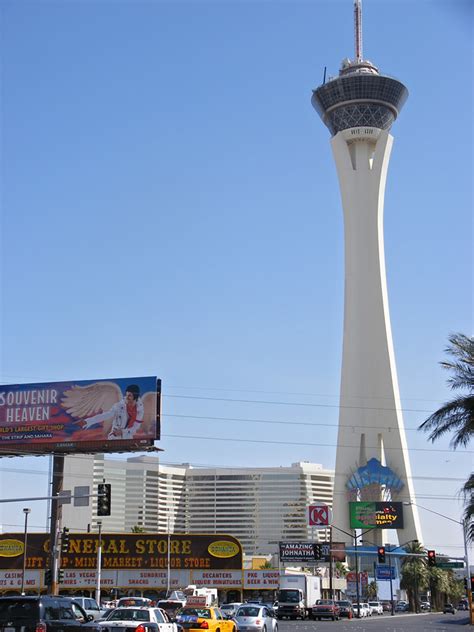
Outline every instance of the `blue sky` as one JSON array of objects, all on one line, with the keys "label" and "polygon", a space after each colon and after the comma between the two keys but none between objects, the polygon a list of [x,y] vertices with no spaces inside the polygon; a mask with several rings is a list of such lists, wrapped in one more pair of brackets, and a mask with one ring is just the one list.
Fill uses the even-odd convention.
[{"label": "blue sky", "polygon": [[[343,317],[343,226],[338,184],[326,129],[310,104],[311,91],[322,82],[324,69],[336,75],[342,58],[353,56],[352,0],[210,2],[2,1],[2,76],[1,145],[2,277],[1,382],[8,383],[155,375],[163,379],[162,461],[225,466],[279,466],[307,459],[334,468]],[[472,450],[451,452],[448,439],[432,445],[415,428],[450,395],[440,363],[450,332],[472,333],[472,137],[472,2],[460,0],[364,0],[364,56],[406,84],[411,94],[391,133],[395,136],[385,202],[385,243],[391,317],[402,403],[418,503],[458,520],[462,511],[456,494],[473,467]],[[19,458],[0,461],[0,494],[6,498],[47,492],[48,458]],[[420,510],[425,545],[455,556],[463,555],[459,526]],[[21,504],[0,506],[3,529],[22,528]],[[36,503],[30,521],[32,527],[45,528],[45,506]]]}]

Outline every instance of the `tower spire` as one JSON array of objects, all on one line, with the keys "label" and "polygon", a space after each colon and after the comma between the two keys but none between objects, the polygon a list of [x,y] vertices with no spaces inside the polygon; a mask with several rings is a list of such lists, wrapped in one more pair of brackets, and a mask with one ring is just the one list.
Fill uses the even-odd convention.
[{"label": "tower spire", "polygon": [[355,61],[359,63],[363,60],[362,35],[362,5],[361,0],[354,0],[354,25],[355,47]]}]

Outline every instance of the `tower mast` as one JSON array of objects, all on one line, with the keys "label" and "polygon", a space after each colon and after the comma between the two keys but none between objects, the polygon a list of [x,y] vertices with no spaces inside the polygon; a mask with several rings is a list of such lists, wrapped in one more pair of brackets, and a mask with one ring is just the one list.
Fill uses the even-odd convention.
[{"label": "tower mast", "polygon": [[361,0],[354,0],[354,27],[355,57],[355,61],[359,63],[363,60],[362,34],[362,7]]}]

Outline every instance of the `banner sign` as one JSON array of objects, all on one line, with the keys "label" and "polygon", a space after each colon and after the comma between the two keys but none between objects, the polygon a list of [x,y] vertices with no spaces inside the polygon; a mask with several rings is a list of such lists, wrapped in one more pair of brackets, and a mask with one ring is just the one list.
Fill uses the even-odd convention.
[{"label": "banner sign", "polygon": [[[170,534],[170,545],[169,566],[172,570],[242,569],[242,548],[240,542],[231,535]],[[168,534],[119,534],[102,534],[102,569],[107,570],[122,569],[143,571],[168,568]],[[93,572],[97,566],[98,534],[70,534],[68,551],[61,555],[60,567],[65,570],[76,569]],[[0,534],[0,569],[21,569],[23,563],[24,535],[19,533],[13,534]],[[27,569],[45,569],[49,567],[49,534],[32,533],[28,534],[26,564]]]},{"label": "banner sign", "polygon": [[0,385],[0,454],[16,455],[28,452],[43,453],[59,453],[82,452],[93,453],[137,451],[153,447],[154,441],[160,438],[160,411],[161,381],[154,376],[84,381],[5,385]]},{"label": "banner sign", "polygon": [[298,562],[313,563],[322,559],[320,545],[313,542],[279,542],[280,560],[282,562]]},{"label": "banner sign", "polygon": [[276,570],[261,570],[247,571],[244,571],[244,589],[262,589],[277,590],[279,586],[280,571]]},{"label": "banner sign", "polygon": [[[357,595],[357,582],[356,580],[357,576],[355,572],[349,572],[346,576],[347,585],[346,592],[349,595]],[[359,593],[360,595],[364,594],[368,586],[368,572],[359,572]]]},{"label": "banner sign", "polygon": [[403,528],[403,503],[399,502],[350,502],[350,527],[353,529],[361,528],[362,529],[399,529]]}]

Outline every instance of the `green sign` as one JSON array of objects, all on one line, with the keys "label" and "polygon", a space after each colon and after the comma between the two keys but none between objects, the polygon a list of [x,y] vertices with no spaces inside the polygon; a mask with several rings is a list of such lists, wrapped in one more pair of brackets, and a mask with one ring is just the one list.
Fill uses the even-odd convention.
[{"label": "green sign", "polygon": [[462,562],[439,562],[435,565],[439,568],[446,569],[460,568],[464,568],[464,563]]},{"label": "green sign", "polygon": [[379,501],[369,502],[362,501],[360,502],[350,502],[350,527],[354,529],[360,528],[361,529],[396,529],[403,528],[403,503],[399,502],[377,502]]}]

